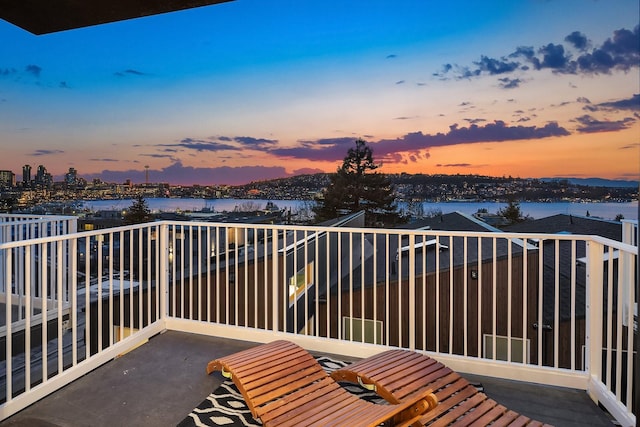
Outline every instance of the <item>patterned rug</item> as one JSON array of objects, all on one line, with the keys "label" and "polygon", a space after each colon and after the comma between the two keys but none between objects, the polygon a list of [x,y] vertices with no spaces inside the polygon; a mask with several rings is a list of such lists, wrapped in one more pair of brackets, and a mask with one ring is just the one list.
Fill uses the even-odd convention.
[{"label": "patterned rug", "polygon": [[[226,427],[255,426],[261,426],[261,422],[253,418],[240,393],[232,382],[227,380],[212,393],[178,424],[178,427],[222,426]],[[360,397],[373,402],[383,401],[378,395],[357,385],[345,383],[341,384],[344,388]],[[343,367],[349,364],[331,359],[326,357],[318,357],[318,361],[328,373]]]}]

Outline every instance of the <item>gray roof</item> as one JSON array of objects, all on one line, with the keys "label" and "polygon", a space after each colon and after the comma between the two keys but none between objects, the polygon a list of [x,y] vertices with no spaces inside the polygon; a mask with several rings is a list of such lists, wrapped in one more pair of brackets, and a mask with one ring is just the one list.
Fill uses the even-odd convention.
[{"label": "gray roof", "polygon": [[467,214],[455,211],[450,213],[439,215],[432,217],[422,218],[408,224],[404,224],[398,228],[421,229],[441,230],[452,231],[493,232],[501,231]]},{"label": "gray roof", "polygon": [[592,217],[562,214],[559,214],[534,220],[530,220],[509,226],[503,227],[504,231],[512,232],[535,233],[565,233],[585,235],[596,235],[618,241],[622,241],[622,226],[621,222]]},{"label": "gray roof", "polygon": [[[544,317],[546,323],[550,323],[554,318],[553,306],[557,275],[560,310],[560,320],[565,320],[570,317],[571,311],[575,311],[575,315],[579,318],[584,317],[586,309],[586,266],[572,258],[572,241],[560,241],[557,248],[558,254],[558,269],[555,268],[556,249],[555,240],[542,241],[542,257],[544,261]],[[622,241],[622,226],[621,222],[591,217],[562,214],[558,214],[540,219],[527,221],[503,228],[510,232],[562,234],[595,235],[618,241]],[[579,239],[576,243],[576,259],[586,256],[586,242]],[[572,275],[575,275],[575,307],[571,308],[571,287]]]}]

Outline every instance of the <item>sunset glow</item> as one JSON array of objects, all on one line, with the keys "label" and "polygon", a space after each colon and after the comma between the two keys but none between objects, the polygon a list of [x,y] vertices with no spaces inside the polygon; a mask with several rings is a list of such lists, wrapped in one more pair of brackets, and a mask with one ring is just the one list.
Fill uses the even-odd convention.
[{"label": "sunset glow", "polygon": [[640,180],[640,7],[637,0],[589,1],[580,0],[468,1],[441,2],[411,1],[333,1],[239,0],[223,4],[39,36],[0,20],[0,131],[2,150],[0,168],[19,175],[24,164],[43,165],[58,179],[72,166],[86,179],[143,182],[147,164],[151,181],[178,184],[237,184],[304,173],[334,172],[356,137],[366,139],[386,172],[534,177],[592,177]]}]

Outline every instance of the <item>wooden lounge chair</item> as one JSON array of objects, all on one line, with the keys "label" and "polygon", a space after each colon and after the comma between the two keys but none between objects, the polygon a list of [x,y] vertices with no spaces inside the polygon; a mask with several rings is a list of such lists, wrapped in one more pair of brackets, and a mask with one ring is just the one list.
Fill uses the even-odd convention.
[{"label": "wooden lounge chair", "polygon": [[337,381],[358,382],[375,391],[389,402],[395,404],[413,399],[414,395],[426,389],[433,390],[439,403],[435,409],[423,414],[420,420],[421,425],[436,427],[445,426],[527,426],[532,427],[549,426],[512,411],[490,399],[458,374],[434,359],[422,354],[406,350],[389,350],[357,362],[335,371],[330,375]]},{"label": "wooden lounge chair", "polygon": [[207,366],[207,374],[217,370],[231,378],[243,396],[255,419],[260,419],[265,426],[354,426],[376,426],[388,422],[396,426],[419,426],[418,419],[426,412],[437,406],[437,401],[429,389],[424,390],[398,404],[377,404],[366,401],[350,393],[331,378],[308,352],[295,344],[287,341],[277,341],[262,345],[209,362]]}]

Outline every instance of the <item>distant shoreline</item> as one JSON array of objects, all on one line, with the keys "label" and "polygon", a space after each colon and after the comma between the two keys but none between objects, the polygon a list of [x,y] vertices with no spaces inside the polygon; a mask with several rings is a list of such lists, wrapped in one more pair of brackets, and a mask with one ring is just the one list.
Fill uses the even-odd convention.
[{"label": "distant shoreline", "polygon": [[[536,219],[558,214],[567,214],[579,216],[589,216],[612,220],[620,213],[625,219],[638,220],[638,201],[611,201],[607,202],[597,201],[584,202],[580,201],[530,202],[522,201],[520,205],[523,214]],[[207,210],[215,212],[231,212],[237,208],[241,210],[243,206],[264,209],[267,203],[271,202],[283,209],[289,209],[293,212],[310,207],[312,202],[307,200],[247,199],[210,199],[188,198],[146,198],[149,208],[154,212],[189,212]],[[490,213],[495,213],[499,209],[507,205],[507,202],[485,201],[480,202],[474,201],[453,200],[438,202],[421,202],[425,216],[440,212],[447,213],[457,211],[470,215],[481,209],[485,209]],[[103,210],[117,210],[129,208],[134,199],[111,199],[107,200],[81,200],[83,208],[94,211]],[[408,206],[408,202],[400,202],[398,207],[405,210]]]}]

